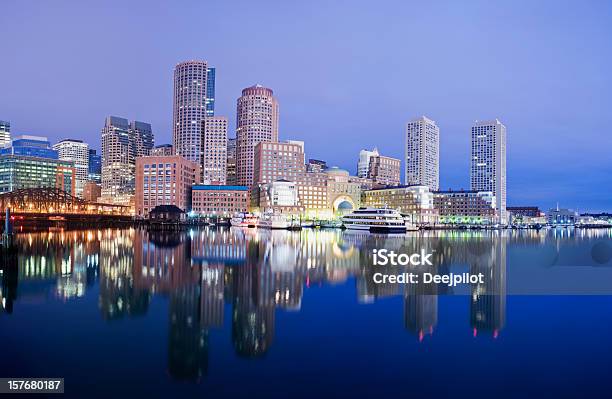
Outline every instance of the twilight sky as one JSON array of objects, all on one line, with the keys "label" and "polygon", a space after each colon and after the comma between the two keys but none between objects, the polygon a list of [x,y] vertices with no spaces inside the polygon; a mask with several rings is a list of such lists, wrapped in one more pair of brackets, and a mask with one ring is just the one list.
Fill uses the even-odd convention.
[{"label": "twilight sky", "polygon": [[305,140],[307,157],[322,159],[355,172],[359,149],[377,146],[382,154],[402,158],[405,121],[423,114],[437,121],[441,131],[441,188],[469,188],[469,131],[472,121],[498,117],[508,128],[508,205],[538,205],[546,209],[555,205],[595,211],[612,209],[612,2],[604,1],[376,1],[103,1],[61,1],[0,0],[0,119],[11,121],[14,134],[27,133],[47,136],[53,141],[66,137],[83,139],[99,149],[101,128],[107,114],[152,122],[158,144],[171,142],[172,98],[172,69],[177,62],[192,59],[205,59],[217,68],[216,114],[229,117],[233,138],[236,100],[242,88],[258,83],[273,88],[280,104],[280,139]]}]

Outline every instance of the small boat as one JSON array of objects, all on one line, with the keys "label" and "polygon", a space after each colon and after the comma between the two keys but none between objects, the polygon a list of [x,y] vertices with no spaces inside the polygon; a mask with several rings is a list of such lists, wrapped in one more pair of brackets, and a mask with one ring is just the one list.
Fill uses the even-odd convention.
[{"label": "small boat", "polygon": [[239,213],[230,219],[230,225],[236,227],[257,227],[259,222],[258,217],[250,213]]},{"label": "small boat", "polygon": [[342,221],[345,227],[350,230],[363,230],[372,232],[393,233],[401,233],[407,231],[408,225],[403,216],[395,209],[381,208],[362,207],[342,217]]},{"label": "small boat", "polygon": [[314,221],[310,221],[304,220],[305,221],[301,221],[300,226],[303,228],[313,228],[314,226]]},{"label": "small boat", "polygon": [[342,221],[336,220],[324,220],[320,222],[320,228],[341,228],[344,226],[343,225]]}]

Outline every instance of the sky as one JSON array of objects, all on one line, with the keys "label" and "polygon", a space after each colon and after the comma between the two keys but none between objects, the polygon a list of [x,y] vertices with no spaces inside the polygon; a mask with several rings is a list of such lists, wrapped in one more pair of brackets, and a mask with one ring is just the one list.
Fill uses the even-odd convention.
[{"label": "sky", "polygon": [[359,149],[378,147],[382,154],[403,159],[405,122],[423,114],[435,120],[440,128],[440,189],[469,189],[469,152],[470,126],[474,121],[498,118],[507,126],[508,205],[537,205],[545,209],[559,205],[585,211],[612,211],[612,15],[612,1],[318,1],[113,1],[62,1],[0,0],[0,120],[10,120],[13,132],[47,136],[53,141],[63,138],[79,138],[100,149],[100,131],[108,114],[152,123],[157,144],[172,142],[172,70],[178,62],[193,59],[206,60],[216,68],[216,115],[229,117],[231,138],[235,135],[236,101],[243,88],[259,83],[273,89],[280,105],[280,139],[305,140],[307,157],[321,159],[355,173]]}]

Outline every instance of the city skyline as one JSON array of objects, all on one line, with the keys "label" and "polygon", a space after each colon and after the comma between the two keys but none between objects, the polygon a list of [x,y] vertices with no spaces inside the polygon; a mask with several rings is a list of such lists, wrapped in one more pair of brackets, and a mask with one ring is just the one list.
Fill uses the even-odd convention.
[{"label": "city skyline", "polygon": [[[610,78],[605,72],[610,66],[605,22],[611,6],[589,2],[579,9],[590,21],[587,27],[574,22],[572,9],[551,4],[501,6],[467,5],[465,11],[457,10],[458,5],[434,6],[393,4],[397,11],[380,38],[384,45],[378,48],[378,39],[366,37],[382,25],[383,12],[357,3],[347,12],[359,22],[371,15],[373,27],[346,37],[341,30],[350,18],[341,18],[339,6],[325,5],[326,16],[314,12],[315,6],[302,5],[293,10],[275,10],[275,16],[307,14],[321,22],[321,31],[306,40],[304,23],[299,17],[294,26],[264,27],[267,32],[278,34],[280,28],[287,34],[277,43],[265,44],[254,52],[233,33],[224,44],[186,40],[174,49],[163,46],[145,55],[151,36],[135,34],[129,26],[124,36],[128,48],[135,47],[148,63],[149,71],[113,61],[105,65],[96,82],[88,82],[88,96],[70,104],[63,100],[79,94],[87,75],[74,68],[64,68],[70,61],[89,69],[93,54],[109,45],[100,35],[112,33],[81,23],[50,25],[43,15],[57,22],[76,14],[102,19],[109,11],[101,8],[94,15],[88,8],[61,2],[58,7],[41,6],[26,22],[40,24],[36,29],[7,41],[8,53],[14,53],[3,66],[0,84],[9,95],[0,99],[1,119],[11,122],[12,135],[27,133],[47,136],[54,142],[67,137],[82,139],[98,149],[99,124],[106,115],[127,115],[150,122],[156,130],[156,143],[171,142],[172,66],[187,59],[203,59],[216,67],[215,114],[229,116],[228,137],[235,137],[235,102],[242,88],[258,83],[273,89],[282,107],[279,140],[296,139],[308,142],[307,157],[321,159],[354,172],[358,150],[376,147],[386,155],[402,159],[403,127],[408,120],[424,113],[440,125],[440,190],[469,188],[470,128],[474,121],[498,118],[508,127],[508,205],[539,205],[546,209],[557,203],[581,210],[609,210],[610,178],[606,148],[610,140],[600,126],[609,126]],[[415,30],[423,27],[419,21],[414,28],[400,24],[400,18],[415,10],[448,23],[456,37],[449,39],[449,28],[438,34],[428,29],[407,45],[431,50],[435,63],[427,68],[402,63],[408,55],[398,55],[396,49]],[[42,87],[23,85],[17,77],[29,72],[27,64],[32,57],[19,48],[32,47],[44,57],[50,49],[59,51],[55,64],[42,71],[48,79]],[[0,34],[21,22],[26,7],[10,4],[0,18]],[[178,28],[180,7],[157,7],[141,19],[152,22],[167,12]],[[242,51],[275,61],[243,64],[230,53]],[[61,48],[27,44],[41,33],[67,46]],[[132,83],[139,95],[119,98],[114,91],[116,84]],[[82,58],[62,57],[82,40],[92,39],[92,44],[77,54]],[[334,54],[322,39],[331,34],[339,40],[340,49]],[[259,10],[245,3],[242,8],[260,16],[271,8],[265,4]],[[318,49],[325,58],[325,63],[305,63]],[[355,86],[368,70],[374,85]],[[220,35],[229,32],[220,22],[212,22]],[[133,18],[135,5],[119,7]],[[408,100],[405,91],[418,90],[420,95]],[[221,15],[224,7],[210,7],[207,11]],[[312,84],[304,84],[299,75],[315,78]],[[84,30],[80,38],[69,36],[77,28]],[[548,24],[537,24],[544,15]],[[539,40],[525,41],[526,34]],[[478,18],[471,27],[472,13]],[[500,22],[501,16],[513,23]]]}]

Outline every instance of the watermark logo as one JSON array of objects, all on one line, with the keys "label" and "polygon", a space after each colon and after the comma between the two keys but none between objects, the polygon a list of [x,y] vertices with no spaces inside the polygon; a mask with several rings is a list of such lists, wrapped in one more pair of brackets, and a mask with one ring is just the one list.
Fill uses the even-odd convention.
[{"label": "watermark logo", "polygon": [[423,249],[421,249],[420,253],[407,254],[403,253],[399,253],[399,254],[392,250],[390,251],[386,249],[373,249],[373,265],[378,266],[433,266],[431,259],[434,253],[428,253]]}]

